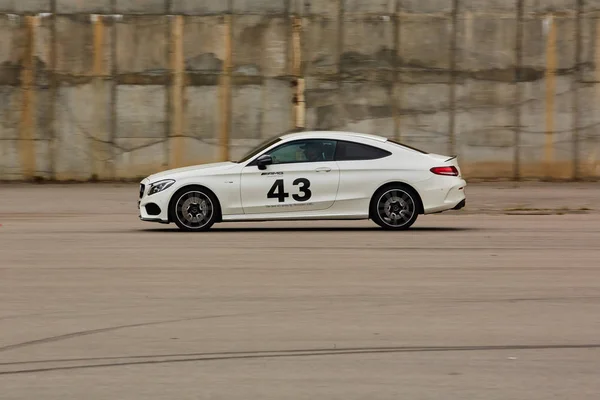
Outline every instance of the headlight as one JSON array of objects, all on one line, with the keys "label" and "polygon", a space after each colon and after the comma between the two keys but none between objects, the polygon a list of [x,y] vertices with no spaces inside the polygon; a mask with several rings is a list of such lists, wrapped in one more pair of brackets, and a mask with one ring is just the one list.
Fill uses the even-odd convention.
[{"label": "headlight", "polygon": [[152,195],[160,192],[168,188],[174,184],[176,180],[163,180],[154,183],[150,185],[150,191],[149,189],[148,195]]}]

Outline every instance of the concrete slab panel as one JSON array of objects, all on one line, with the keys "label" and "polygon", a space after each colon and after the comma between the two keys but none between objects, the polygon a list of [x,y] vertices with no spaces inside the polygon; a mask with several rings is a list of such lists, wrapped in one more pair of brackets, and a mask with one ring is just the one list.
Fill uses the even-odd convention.
[{"label": "concrete slab panel", "polygon": [[[35,98],[34,103],[35,110],[34,111],[35,140],[50,140],[53,138],[52,121],[55,117],[51,113],[52,108],[51,105],[56,102],[52,95],[51,91],[47,90],[47,87],[38,85],[34,94]],[[108,104],[108,98],[104,99],[105,104]]]},{"label": "concrete slab panel", "polygon": [[[0,85],[20,85],[21,73],[23,66],[23,61],[28,44],[28,33],[25,23],[25,18],[17,16],[0,15]],[[47,85],[48,79],[50,52],[51,22],[49,18],[39,18],[33,34],[34,39],[33,50],[33,54],[37,62],[35,79],[37,84],[43,85]]]},{"label": "concrete slab panel", "polygon": [[52,19],[48,17],[43,17],[38,19],[39,22],[35,30],[34,50],[34,54],[37,63],[36,68],[36,80],[39,85],[48,85],[48,75],[51,64],[51,53],[52,45],[51,41],[52,35]]},{"label": "concrete slab panel", "polygon": [[190,86],[185,89],[185,135],[190,137],[206,139],[219,137],[220,121],[219,86],[202,86],[198,87]]},{"label": "concrete slab panel", "polygon": [[[95,74],[94,67],[95,57],[100,57],[102,61],[101,69],[97,75],[109,75],[112,70],[112,51],[113,31],[110,26],[110,22],[101,19],[96,22],[92,22],[88,16],[74,17],[58,16],[56,20],[57,44],[57,72],[61,74],[66,74],[74,76],[90,76]],[[101,35],[101,39],[97,42],[101,44],[99,48],[95,48],[96,44],[94,36],[95,32],[94,24],[102,24]]]},{"label": "concrete slab panel", "polygon": [[[170,139],[169,145],[176,145],[180,146],[184,149],[182,155],[181,166],[187,166],[207,163],[218,162],[220,154],[220,145],[218,139],[209,139],[197,137],[183,137],[185,138]],[[181,140],[181,143],[175,144],[175,140]],[[169,154],[173,153],[169,150]]]},{"label": "concrete slab panel", "polygon": [[[23,169],[21,158],[21,154],[23,143],[21,140],[7,139],[5,140],[0,140],[0,179],[5,180],[21,180],[26,179]],[[48,179],[51,177],[50,156],[50,141],[44,140],[37,140],[29,143],[28,145],[33,146],[35,165],[33,175],[34,178]]]},{"label": "concrete slab panel", "polygon": [[97,82],[78,86],[64,85],[59,88],[56,104],[56,132],[57,136],[55,174],[62,179],[89,179],[94,173],[94,163],[100,162],[103,166],[102,171],[108,173],[111,160],[109,143],[111,139],[111,111],[110,107],[111,89],[111,82]]},{"label": "concrete slab panel", "polygon": [[577,0],[524,0],[524,11],[527,13],[539,13],[567,11],[575,11],[577,7]]},{"label": "concrete slab panel", "polygon": [[353,75],[365,70],[383,69],[392,71],[396,63],[396,57],[394,47],[394,22],[389,18],[384,18],[376,16],[367,17],[361,16],[346,16],[344,20],[344,38],[343,42],[344,46],[340,66],[342,73]]},{"label": "concrete slab panel", "polygon": [[15,139],[2,139],[0,142],[0,178],[3,180],[20,180],[25,179],[21,165],[20,152],[20,141]]},{"label": "concrete slab panel", "polygon": [[329,75],[337,73],[339,69],[339,48],[338,44],[339,36],[339,23],[337,19],[331,19],[318,16],[303,19],[304,32],[303,37],[303,56],[306,75]]},{"label": "concrete slab panel", "polygon": [[392,138],[394,137],[394,118],[371,118],[373,119],[368,119],[356,121],[351,121],[339,127],[343,131],[357,132],[371,134]]},{"label": "concrete slab panel", "polygon": [[346,122],[344,110],[342,106],[332,102],[332,104],[310,107],[306,109],[306,129],[313,130],[339,130]]},{"label": "concrete slab panel", "polygon": [[51,0],[0,0],[0,13],[12,13],[16,14],[27,13],[33,13],[31,14],[50,12],[51,8]]},{"label": "concrete slab panel", "polygon": [[427,13],[436,14],[445,13],[447,14],[452,12],[453,8],[453,2],[448,0],[399,0],[401,5],[400,6],[402,12],[417,13]]},{"label": "concrete slab panel", "polygon": [[348,118],[353,120],[383,118],[388,118],[393,116],[392,105],[393,100],[390,86],[385,83],[373,82],[343,82],[341,88],[340,94],[343,101],[343,105],[347,112],[346,114]]},{"label": "concrete slab panel", "polygon": [[502,13],[511,14],[516,17],[518,0],[461,0],[459,4],[460,12],[469,11],[479,13]]},{"label": "concrete slab panel", "polygon": [[119,85],[117,88],[117,131],[116,137],[121,138],[165,138],[166,110],[166,99],[167,95],[165,87],[157,85],[146,85],[142,86],[132,85]]},{"label": "concrete slab panel", "polygon": [[584,12],[595,11],[600,10],[600,0],[588,0],[584,1]]},{"label": "concrete slab panel", "polygon": [[[572,108],[573,82],[571,76],[561,76],[556,79],[556,90],[553,96],[547,93],[547,81],[543,79],[538,81],[521,83],[523,92],[521,111],[521,122],[522,126],[520,141],[521,145],[522,175],[526,177],[543,177],[568,178],[572,176],[572,167],[571,160],[573,153],[572,141],[573,133],[573,117]],[[547,141],[548,121],[552,121],[553,127],[549,147]],[[546,151],[551,151],[550,165],[546,165]],[[555,105],[552,109],[548,100],[552,100]]]},{"label": "concrete slab panel", "polygon": [[445,69],[449,69],[450,65],[452,26],[451,19],[444,17],[413,15],[406,15],[401,17],[399,38],[400,46],[399,53],[403,67],[426,71]]},{"label": "concrete slab panel", "polygon": [[309,77],[305,81],[306,119],[306,129],[336,129],[342,126],[346,122],[347,118],[345,114],[346,112],[342,104],[342,97],[338,82],[322,78]]},{"label": "concrete slab panel", "polygon": [[579,144],[580,154],[578,162],[581,176],[587,178],[596,178],[600,177],[600,109],[597,104],[600,104],[600,84],[590,84],[583,87],[576,92],[579,97],[580,111],[580,118],[578,122],[580,142]]},{"label": "concrete slab panel", "polygon": [[516,53],[515,49],[517,22],[516,16],[479,15],[468,12],[461,15],[458,21],[457,56],[457,65],[460,70],[472,72],[476,71],[487,72],[482,75],[483,80],[486,77],[491,80],[514,80],[514,66],[516,59]]},{"label": "concrete slab panel", "polygon": [[108,14],[112,12],[112,0],[87,0],[83,1],[77,0],[57,0],[57,9],[58,13],[62,14],[79,13],[101,13]]},{"label": "concrete slab panel", "polygon": [[337,19],[340,14],[340,0],[304,0],[304,7],[305,15],[312,15],[330,19]]},{"label": "concrete slab panel", "polygon": [[513,176],[514,172],[512,167],[514,158],[515,134],[514,128],[515,120],[514,105],[515,85],[511,84],[486,81],[469,80],[457,87],[456,144],[456,153],[460,155],[461,161],[469,166],[469,176],[484,178],[508,178]]},{"label": "concrete slab panel", "polygon": [[594,14],[587,14],[582,17],[581,24],[581,40],[582,42],[581,55],[582,65],[581,63],[582,75],[582,80],[585,82],[600,82],[600,20]]},{"label": "concrete slab panel", "polygon": [[20,78],[21,61],[25,42],[24,30],[22,28],[22,18],[12,18],[5,15],[0,15],[0,85],[17,85]]},{"label": "concrete slab panel", "polygon": [[95,104],[90,101],[89,95],[85,89],[76,87],[61,87],[59,91],[56,109],[56,154],[55,173],[58,179],[77,180],[86,180],[92,177],[91,136],[91,130],[95,122],[93,117]]},{"label": "concrete slab panel", "polygon": [[495,82],[488,80],[469,79],[456,85],[456,108],[463,111],[479,109],[491,109],[502,108],[507,109],[516,107],[515,100],[516,85],[512,83]]},{"label": "concrete slab panel", "polygon": [[251,16],[239,16],[234,19],[233,36],[234,34],[233,50],[234,73],[243,74],[259,75],[269,77],[282,76],[288,74],[288,54],[290,50],[288,45],[291,29],[284,18],[272,17]]},{"label": "concrete slab panel", "polygon": [[312,129],[358,129],[362,131],[369,131],[370,133],[381,132],[387,135],[393,133],[393,116],[392,97],[389,85],[379,82],[343,82],[339,91],[336,85],[326,81],[308,80],[306,97],[307,103],[307,128]]},{"label": "concrete slab panel", "polygon": [[117,178],[122,179],[138,179],[168,169],[168,157],[166,139],[152,138],[115,138],[115,173]]},{"label": "concrete slab panel", "polygon": [[283,14],[287,12],[287,7],[289,0],[233,0],[233,9],[234,13],[243,14]]},{"label": "concrete slab panel", "polygon": [[264,142],[264,139],[230,139],[230,158],[233,160],[238,160],[244,157],[248,153]]},{"label": "concrete slab panel", "polygon": [[198,15],[208,15],[221,14],[229,11],[229,5],[228,1],[220,0],[205,0],[201,1],[195,0],[172,0],[171,12],[175,14]]},{"label": "concrete slab panel", "polygon": [[400,84],[396,93],[398,97],[398,103],[403,114],[422,113],[431,113],[448,110],[450,106],[450,86],[446,84],[436,83],[432,84]]},{"label": "concrete slab panel", "polygon": [[235,139],[244,138],[261,138],[262,117],[263,87],[260,85],[245,85],[243,86],[234,86],[232,89],[232,113],[231,132],[230,137]]},{"label": "concrete slab panel", "polygon": [[45,179],[49,179],[53,176],[51,162],[51,154],[53,146],[51,140],[36,140],[34,143],[35,160],[36,160],[34,177],[39,178]]},{"label": "concrete slab panel", "polygon": [[399,134],[402,141],[410,145],[440,154],[446,154],[448,147],[449,128],[450,86],[444,83],[410,84],[403,83],[396,86],[395,95],[399,109]]},{"label": "concrete slab panel", "polygon": [[90,75],[93,69],[94,57],[94,30],[90,20],[89,16],[73,17],[57,16],[56,21],[57,47],[57,72],[64,74],[77,75]]},{"label": "concrete slab panel", "polygon": [[165,0],[117,0],[116,10],[117,14],[164,14],[170,12],[166,8],[166,4]]},{"label": "concrete slab panel", "polygon": [[288,82],[275,79],[266,79],[263,88],[263,112],[261,126],[261,137],[267,138],[282,134],[293,127],[292,114],[292,101],[294,93]]},{"label": "concrete slab panel", "polygon": [[448,154],[449,134],[450,119],[448,111],[441,111],[430,113],[413,113],[401,115],[400,122],[400,140],[404,143],[431,153],[442,154]]},{"label": "concrete slab panel", "polygon": [[[523,65],[529,67],[540,69],[546,69],[547,57],[547,50],[555,45],[556,67],[559,69],[568,69],[573,67],[575,63],[575,42],[576,20],[572,17],[532,17],[524,19],[523,28]],[[552,39],[550,33],[550,28],[554,23],[556,34],[556,42],[552,44]]]},{"label": "concrete slab panel", "polygon": [[226,55],[225,42],[226,28],[223,16],[209,16],[205,17],[185,17],[183,38],[184,46],[184,55],[187,72],[215,73],[219,73],[223,71],[223,65]]},{"label": "concrete slab panel", "polygon": [[13,86],[0,86],[0,144],[10,139],[15,140],[19,138],[19,126],[21,114],[22,100],[21,89]]},{"label": "concrete slab panel", "polygon": [[396,0],[343,0],[344,4],[344,13],[364,13],[387,14],[394,14],[396,7]]},{"label": "concrete slab panel", "polygon": [[168,30],[168,17],[127,16],[122,20],[117,23],[117,66],[119,73],[141,73],[154,75],[167,73],[169,63],[167,54],[170,37]]}]

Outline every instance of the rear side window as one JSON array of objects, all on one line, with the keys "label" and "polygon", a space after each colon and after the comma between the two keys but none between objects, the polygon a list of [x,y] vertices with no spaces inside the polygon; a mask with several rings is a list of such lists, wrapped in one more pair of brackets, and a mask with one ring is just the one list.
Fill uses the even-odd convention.
[{"label": "rear side window", "polygon": [[336,161],[368,160],[380,159],[389,156],[391,153],[385,150],[363,144],[351,142],[338,141],[335,158]]}]

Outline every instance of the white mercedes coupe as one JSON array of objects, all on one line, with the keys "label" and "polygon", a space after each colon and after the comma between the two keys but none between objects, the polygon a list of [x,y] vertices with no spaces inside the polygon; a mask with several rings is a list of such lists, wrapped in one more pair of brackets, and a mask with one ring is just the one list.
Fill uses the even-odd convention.
[{"label": "white mercedes coupe", "polygon": [[428,153],[380,136],[343,132],[315,131],[286,134],[269,140],[238,161],[222,162],[174,169],[152,175],[141,181],[138,206],[140,220],[175,224],[183,231],[206,231],[218,222],[318,220],[351,220],[370,219],[383,228],[393,230],[409,229],[420,214],[430,214],[463,208],[466,202],[465,191],[466,182],[462,178],[457,158]]}]

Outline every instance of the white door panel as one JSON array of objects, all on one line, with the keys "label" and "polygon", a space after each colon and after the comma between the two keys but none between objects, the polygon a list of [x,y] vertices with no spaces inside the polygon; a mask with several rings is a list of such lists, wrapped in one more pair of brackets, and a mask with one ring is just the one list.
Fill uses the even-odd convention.
[{"label": "white door panel", "polygon": [[241,179],[241,187],[242,203],[245,214],[254,214],[292,212],[300,212],[324,210],[332,206],[336,198],[339,181],[339,169],[336,162],[331,161],[322,162],[306,162],[269,165],[266,170],[261,170],[256,166],[249,166],[243,169]]}]

